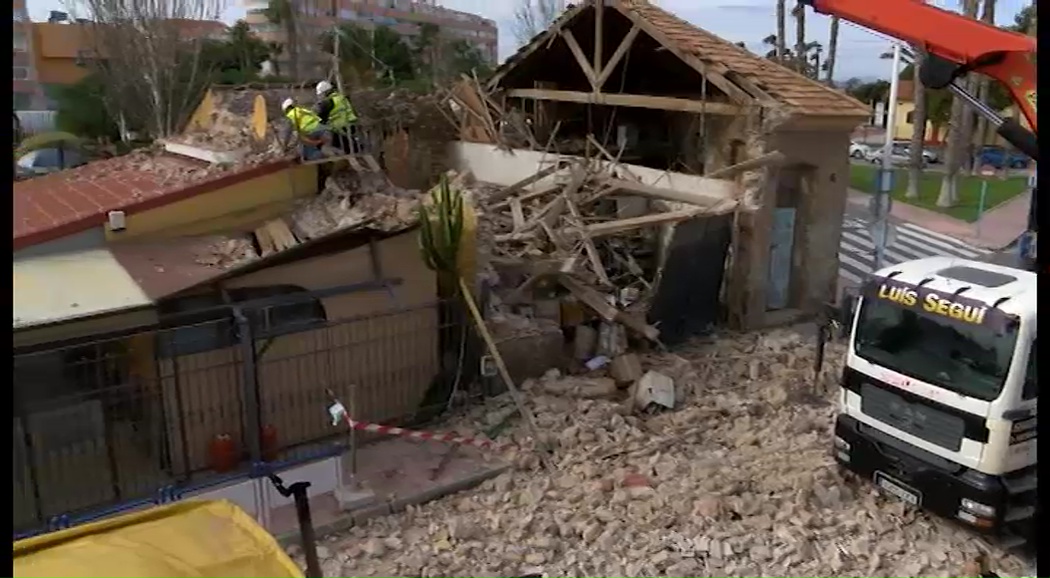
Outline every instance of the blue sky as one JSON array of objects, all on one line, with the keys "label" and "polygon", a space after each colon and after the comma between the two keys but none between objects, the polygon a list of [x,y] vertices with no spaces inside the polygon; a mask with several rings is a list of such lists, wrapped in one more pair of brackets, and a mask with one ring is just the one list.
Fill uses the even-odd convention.
[{"label": "blue sky", "polygon": [[[651,0],[656,4],[705,29],[733,42],[744,41],[752,51],[763,53],[768,50],[760,41],[775,31],[774,0]],[[879,55],[888,50],[890,45],[887,38],[844,22],[840,32],[836,78],[842,80],[852,77],[889,77],[890,63],[879,59]],[[500,29],[500,59],[505,58],[517,48],[512,31],[513,13],[520,0],[438,0],[439,4],[455,9],[476,13],[496,21]],[[827,45],[828,33],[828,18],[810,12],[807,16],[807,37]],[[33,20],[45,20],[50,10],[63,10],[67,3],[62,0],[28,0],[30,15]],[[1012,23],[1013,16],[1031,0],[998,0],[997,5],[997,23]],[[229,7],[224,14],[224,19],[231,23],[244,14],[237,0],[229,0]],[[933,4],[948,9],[957,10],[959,2],[952,0],[933,0]],[[789,46],[793,41],[793,24],[789,21]]]}]

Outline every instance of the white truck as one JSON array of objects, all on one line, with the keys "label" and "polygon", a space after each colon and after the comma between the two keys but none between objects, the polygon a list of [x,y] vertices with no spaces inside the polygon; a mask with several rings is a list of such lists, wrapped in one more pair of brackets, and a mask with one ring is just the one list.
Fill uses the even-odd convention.
[{"label": "white truck", "polygon": [[1036,418],[1038,385],[1036,377],[1037,285],[1035,273],[993,264],[935,256],[891,266],[876,272],[862,289],[853,317],[836,424],[833,453],[837,462],[897,498],[988,533],[1012,535],[1016,539],[1029,534],[1036,515],[1037,459]]}]

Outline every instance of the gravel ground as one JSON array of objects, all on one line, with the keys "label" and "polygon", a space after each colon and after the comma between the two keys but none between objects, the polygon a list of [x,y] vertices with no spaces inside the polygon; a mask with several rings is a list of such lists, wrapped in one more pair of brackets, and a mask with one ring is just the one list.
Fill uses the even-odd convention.
[{"label": "gravel ground", "polygon": [[[554,448],[555,472],[545,472],[531,449],[536,443],[520,419],[500,439],[516,443],[521,451],[507,455],[517,468],[471,491],[455,495],[324,538],[319,549],[325,576],[521,576],[532,573],[560,576],[954,576],[983,551],[1001,575],[1021,576],[1021,561],[994,548],[960,526],[927,515],[877,493],[873,486],[841,475],[830,456],[836,375],[841,371],[842,346],[832,346],[817,396],[813,394],[811,341],[788,329],[695,342],[677,353],[647,356],[645,366],[675,378],[679,408],[673,411],[638,413],[620,399],[579,399],[578,378],[549,373],[544,379],[522,385],[546,442]],[[453,419],[449,427],[461,432],[482,429],[506,414],[512,402],[504,395]]]}]

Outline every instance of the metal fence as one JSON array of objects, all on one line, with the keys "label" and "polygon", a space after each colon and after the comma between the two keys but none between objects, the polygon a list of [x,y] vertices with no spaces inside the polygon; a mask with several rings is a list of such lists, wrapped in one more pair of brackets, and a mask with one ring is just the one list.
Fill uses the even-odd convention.
[{"label": "metal fence", "polygon": [[444,302],[330,322],[320,320],[293,326],[273,324],[274,312],[244,311],[240,315],[33,352],[16,353],[14,360],[14,525],[16,532],[45,527],[58,516],[75,515],[156,496],[161,492],[207,484],[221,477],[246,476],[253,464],[305,460],[321,449],[343,444],[347,436],[331,426],[326,410],[331,389],[357,419],[400,424],[418,422],[441,412],[454,383],[474,384],[478,362],[475,336],[456,304]]},{"label": "metal fence", "polygon": [[19,120],[24,136],[29,136],[46,132],[54,131],[56,127],[57,111],[20,110],[15,112]]}]

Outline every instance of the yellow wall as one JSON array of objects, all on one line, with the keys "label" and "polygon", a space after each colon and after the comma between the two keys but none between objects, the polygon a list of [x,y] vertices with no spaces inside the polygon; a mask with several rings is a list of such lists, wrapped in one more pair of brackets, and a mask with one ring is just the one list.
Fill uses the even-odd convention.
[{"label": "yellow wall", "polygon": [[[908,122],[908,114],[914,111],[914,103],[910,101],[900,101],[897,106],[893,134],[894,140],[902,140],[907,141],[911,139],[915,129],[914,125]],[[925,136],[926,142],[933,140],[940,143],[944,142],[947,136],[947,126],[941,127],[939,133],[935,132],[933,125],[928,121]],[[1012,106],[1000,113],[1004,116],[1018,118],[1022,125],[1029,129],[1028,121]],[[1000,146],[1006,145],[1005,140],[990,131],[990,144]],[[979,145],[983,144],[981,136],[974,133],[973,143]]]},{"label": "yellow wall", "polygon": [[176,236],[199,235],[224,233],[252,227],[289,209],[295,199],[317,195],[317,165],[299,165],[273,173],[237,183],[227,187],[142,212],[127,215],[125,229],[114,233],[107,224],[105,228],[107,242],[146,238],[168,238]]}]

